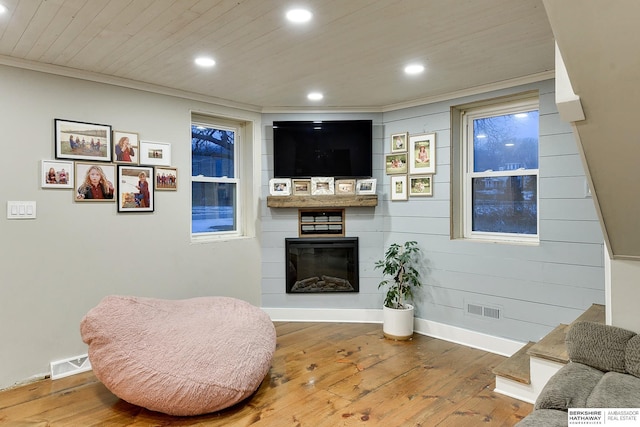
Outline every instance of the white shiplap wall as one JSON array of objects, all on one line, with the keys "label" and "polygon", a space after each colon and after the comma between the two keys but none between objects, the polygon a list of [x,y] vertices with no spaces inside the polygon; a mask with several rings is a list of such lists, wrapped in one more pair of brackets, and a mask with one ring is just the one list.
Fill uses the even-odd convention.
[{"label": "white shiplap wall", "polygon": [[[417,240],[424,250],[428,274],[425,287],[417,294],[417,317],[496,336],[523,341],[536,341],[560,323],[569,323],[593,303],[604,304],[603,238],[592,200],[586,196],[585,175],[570,125],[561,121],[555,106],[553,81],[545,81],[476,96],[383,113],[374,142],[374,167],[378,185],[379,205],[375,208],[347,209],[347,235],[360,237],[360,262],[361,290],[359,295],[286,295],[284,289],[284,237],[296,236],[297,209],[271,209],[266,207],[267,183],[272,173],[272,133],[269,126],[273,120],[283,120],[283,115],[263,115],[263,174],[262,237],[263,259],[262,303],[265,308],[336,308],[379,309],[383,298],[378,290],[379,272],[373,270],[373,262],[381,257],[388,243]],[[540,244],[535,246],[473,242],[450,239],[451,132],[450,106],[536,89],[540,95]],[[389,201],[389,178],[383,172],[383,153],[388,153],[390,134],[406,131],[412,134],[436,132],[436,171],[433,197],[394,202]],[[465,313],[469,303],[499,308],[503,317],[499,320],[482,318]],[[287,115],[284,119],[303,120],[311,117],[307,114]],[[362,118],[343,114],[340,118]]]}]

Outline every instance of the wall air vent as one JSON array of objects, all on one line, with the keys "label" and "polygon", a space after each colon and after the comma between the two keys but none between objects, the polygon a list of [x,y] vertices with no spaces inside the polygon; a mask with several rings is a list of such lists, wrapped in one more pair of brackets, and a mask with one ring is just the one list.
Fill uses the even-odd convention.
[{"label": "wall air vent", "polygon": [[501,308],[494,306],[490,306],[474,303],[466,303],[466,314],[474,316],[497,320],[501,319]]},{"label": "wall air vent", "polygon": [[61,378],[62,378],[91,370],[92,368],[87,353],[82,355],[76,356],[69,358],[52,362],[50,364],[51,379],[55,380]]}]

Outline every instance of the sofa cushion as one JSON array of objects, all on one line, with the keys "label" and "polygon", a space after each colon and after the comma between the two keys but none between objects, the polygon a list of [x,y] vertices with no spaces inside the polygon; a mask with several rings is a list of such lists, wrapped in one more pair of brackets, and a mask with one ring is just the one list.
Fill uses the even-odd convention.
[{"label": "sofa cushion", "polygon": [[568,424],[568,416],[567,412],[551,409],[537,409],[514,426],[517,427],[566,427]]},{"label": "sofa cushion", "polygon": [[640,408],[640,378],[630,375],[613,372],[607,372],[593,389],[587,401],[586,407],[595,408]]},{"label": "sofa cushion", "polygon": [[628,341],[627,346],[625,353],[625,366],[626,372],[637,377],[640,377],[640,335],[636,335]]},{"label": "sofa cushion", "polygon": [[89,357],[95,376],[115,395],[133,404],[172,415],[196,415],[220,410],[239,402],[248,397],[259,387],[270,367],[276,344],[275,328],[268,315],[257,307],[238,299],[223,297],[202,297],[183,300],[165,300],[149,298],[121,296],[108,296],[86,314],[81,323],[81,337],[89,346]]},{"label": "sofa cushion", "polygon": [[636,335],[634,332],[608,325],[592,322],[586,322],[580,321],[573,324],[567,333],[566,340],[565,339],[570,360],[576,362],[588,365],[603,371],[612,371],[621,373],[625,373],[625,350],[628,342],[632,337]]},{"label": "sofa cushion", "polygon": [[556,409],[565,411],[569,408],[581,407],[585,407],[591,391],[602,378],[604,373],[592,367],[578,363],[573,362],[569,362],[551,377],[540,393],[535,404],[535,409]]}]

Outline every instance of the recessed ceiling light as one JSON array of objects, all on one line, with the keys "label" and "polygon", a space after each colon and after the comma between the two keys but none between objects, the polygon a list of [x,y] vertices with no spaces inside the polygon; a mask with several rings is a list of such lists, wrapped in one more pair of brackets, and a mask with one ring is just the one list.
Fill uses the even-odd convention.
[{"label": "recessed ceiling light", "polygon": [[210,67],[214,66],[216,62],[212,58],[208,57],[199,57],[195,59],[195,63],[200,66],[203,67]]},{"label": "recessed ceiling light", "polygon": [[286,12],[286,16],[289,21],[296,23],[304,23],[310,21],[312,17],[312,13],[308,10],[304,9],[292,9]]},{"label": "recessed ceiling light", "polygon": [[2,14],[6,12],[7,12],[7,8],[3,5],[0,4],[0,14]]},{"label": "recessed ceiling light", "polygon": [[412,75],[418,74],[423,72],[425,68],[423,65],[419,64],[409,64],[411,65],[407,65],[404,69],[405,73]]},{"label": "recessed ceiling light", "polygon": [[312,92],[308,94],[307,97],[310,100],[315,101],[323,99],[323,94],[318,92]]}]

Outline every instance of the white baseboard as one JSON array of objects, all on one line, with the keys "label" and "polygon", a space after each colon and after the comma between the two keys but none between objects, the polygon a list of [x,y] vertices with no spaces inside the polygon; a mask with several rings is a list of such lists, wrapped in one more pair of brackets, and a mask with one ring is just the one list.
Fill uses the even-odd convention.
[{"label": "white baseboard", "polygon": [[[416,318],[414,322],[414,331],[419,334],[432,337],[505,356],[510,356],[519,350],[525,343],[498,337],[428,320]],[[374,323],[382,323],[382,309],[324,309],[302,308],[266,308],[261,308],[275,321],[320,322]]]},{"label": "white baseboard", "polygon": [[382,310],[370,309],[326,309],[304,308],[263,308],[261,309],[266,312],[271,318],[274,321],[316,322],[336,322],[359,323],[382,323]]}]

